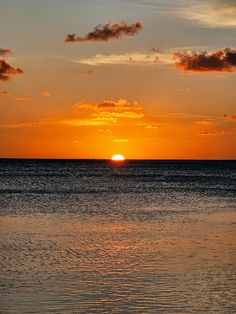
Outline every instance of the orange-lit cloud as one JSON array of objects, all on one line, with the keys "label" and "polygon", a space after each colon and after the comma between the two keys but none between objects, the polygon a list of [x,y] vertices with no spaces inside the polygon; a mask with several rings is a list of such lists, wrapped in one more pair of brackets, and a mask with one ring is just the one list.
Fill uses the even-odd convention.
[{"label": "orange-lit cloud", "polygon": [[0,60],[0,81],[10,81],[13,77],[14,76],[18,74],[23,74],[23,70],[19,68],[15,68],[13,67],[4,60],[2,60],[4,59]]},{"label": "orange-lit cloud", "polygon": [[27,101],[31,99],[30,97],[26,96],[22,96],[20,97],[16,97],[15,100],[18,101]]},{"label": "orange-lit cloud", "polygon": [[199,130],[197,133],[198,135],[203,136],[215,136],[224,135],[226,133],[225,130],[221,129],[215,129],[211,130]]},{"label": "orange-lit cloud", "polygon": [[91,103],[93,102],[88,103],[84,102],[75,104],[72,108],[78,113],[83,113],[87,115],[89,114],[90,119],[94,121],[107,122],[105,123],[116,124],[119,119],[139,119],[144,117],[144,115],[141,111],[143,108],[137,101],[131,102],[125,99],[120,99],[116,101],[112,100],[106,100],[100,103]]},{"label": "orange-lit cloud", "polygon": [[4,96],[8,96],[9,97],[13,95],[13,94],[7,91],[2,91],[0,94],[0,95]]},{"label": "orange-lit cloud", "polygon": [[150,124],[148,124],[144,127],[147,129],[158,129],[158,126],[156,125]]},{"label": "orange-lit cloud", "polygon": [[95,111],[100,110],[110,110],[108,109],[115,110],[119,110],[117,111],[124,110],[142,110],[142,106],[137,102],[135,101],[131,103],[125,99],[120,99],[116,101],[110,100],[105,100],[104,102],[100,103],[85,103],[87,102],[82,103],[78,103],[73,106],[73,108],[78,109],[82,109]]},{"label": "orange-lit cloud", "polygon": [[40,128],[48,124],[49,123],[45,120],[41,120],[43,121],[34,121],[22,123],[18,122],[20,123],[4,124],[0,124],[0,128],[8,128],[12,129],[11,128],[15,129],[16,127],[16,129],[21,128],[19,129],[23,128],[21,129],[27,128],[25,129],[30,128]]},{"label": "orange-lit cloud", "polygon": [[44,91],[43,90],[42,95],[46,97],[51,97],[52,95],[53,94],[49,91]]},{"label": "orange-lit cloud", "polygon": [[117,138],[112,141],[115,143],[124,143],[130,141],[126,138]]},{"label": "orange-lit cloud", "polygon": [[75,118],[71,119],[63,120],[59,121],[55,121],[54,124],[57,125],[55,124],[60,125],[58,124],[65,125],[74,127],[85,126],[97,126],[108,125],[109,123],[109,121],[107,121],[104,119],[100,119],[82,118],[75,119],[77,118]]},{"label": "orange-lit cloud", "polygon": [[100,111],[102,112],[93,113],[91,116],[93,120],[102,121],[109,121],[112,123],[117,123],[118,119],[122,118],[125,119],[139,119],[144,117],[144,115],[143,113],[139,113],[132,111],[116,112],[104,111]]},{"label": "orange-lit cloud", "polygon": [[105,132],[110,133],[113,131],[111,129],[107,128],[102,128],[97,131],[101,132]]},{"label": "orange-lit cloud", "polygon": [[184,71],[197,72],[203,73],[204,72],[229,72],[236,71],[236,49],[230,48],[232,49],[228,48],[223,50],[219,50],[210,54],[206,52],[197,52],[193,51],[192,53],[182,52],[178,52],[174,53],[174,57],[176,60],[176,68]]},{"label": "orange-lit cloud", "polygon": [[119,23],[108,23],[104,25],[99,25],[95,26],[94,30],[90,32],[86,35],[84,37],[76,36],[76,34],[68,34],[65,39],[65,42],[90,42],[107,41],[117,39],[119,39],[124,35],[132,36],[142,30],[143,26],[141,22],[138,22],[131,24],[126,23],[128,22],[122,21]]},{"label": "orange-lit cloud", "polygon": [[206,120],[196,121],[195,124],[205,126],[212,126],[213,124],[213,122],[211,120],[207,119]]},{"label": "orange-lit cloud", "polygon": [[83,71],[75,69],[73,72],[80,75],[89,75],[93,74],[94,71],[92,70]]},{"label": "orange-lit cloud", "polygon": [[0,48],[0,57],[6,58],[9,57],[13,55],[13,52],[9,49],[4,49]]},{"label": "orange-lit cloud", "polygon": [[224,117],[226,120],[236,122],[236,114],[231,114],[233,115],[224,115]]},{"label": "orange-lit cloud", "polygon": [[50,119],[44,119],[37,121],[32,121],[23,123],[5,124],[0,124],[0,128],[40,128],[50,126],[54,127],[59,126],[68,126],[72,127],[89,126],[100,126],[109,124],[107,121],[88,118],[70,118],[66,119],[61,119],[56,120]]}]

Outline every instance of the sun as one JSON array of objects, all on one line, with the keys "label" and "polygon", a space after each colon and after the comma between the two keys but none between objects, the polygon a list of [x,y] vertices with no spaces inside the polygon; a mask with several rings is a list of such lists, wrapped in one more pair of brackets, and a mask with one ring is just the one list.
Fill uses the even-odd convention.
[{"label": "sun", "polygon": [[125,159],[125,157],[121,154],[116,154],[114,155],[113,155],[111,159],[113,160],[111,161],[124,161]]}]

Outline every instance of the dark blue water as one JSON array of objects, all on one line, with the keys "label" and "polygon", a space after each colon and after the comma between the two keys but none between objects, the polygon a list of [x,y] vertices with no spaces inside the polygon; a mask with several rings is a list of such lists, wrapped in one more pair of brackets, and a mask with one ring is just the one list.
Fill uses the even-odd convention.
[{"label": "dark blue water", "polygon": [[[147,220],[150,214],[152,219],[154,214],[163,215],[170,211],[176,213],[186,211],[202,211],[217,210],[223,206],[230,208],[235,205],[236,183],[236,162],[232,161],[129,161],[119,164],[108,161],[94,161],[84,160],[80,161],[46,160],[0,160],[0,215],[7,215],[11,214],[15,215],[43,213],[72,213],[102,215],[129,217],[134,211],[144,215]],[[146,209],[152,208],[151,212]]]},{"label": "dark blue water", "polygon": [[82,160],[1,160],[0,164],[0,291],[1,298],[0,313],[200,313],[232,313],[235,309],[234,293],[235,285],[235,245],[236,161],[126,161],[122,164],[109,161]]}]

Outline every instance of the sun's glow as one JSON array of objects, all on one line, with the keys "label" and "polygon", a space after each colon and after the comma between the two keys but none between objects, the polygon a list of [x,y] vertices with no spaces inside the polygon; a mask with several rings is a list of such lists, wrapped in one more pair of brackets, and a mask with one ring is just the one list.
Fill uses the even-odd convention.
[{"label": "sun's glow", "polygon": [[120,154],[116,154],[112,156],[112,161],[124,161],[125,159],[126,158],[122,155]]}]

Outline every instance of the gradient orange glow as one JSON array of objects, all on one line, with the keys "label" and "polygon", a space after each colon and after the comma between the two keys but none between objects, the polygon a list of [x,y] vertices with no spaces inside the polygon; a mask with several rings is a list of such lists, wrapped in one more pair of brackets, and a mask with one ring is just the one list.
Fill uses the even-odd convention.
[{"label": "gradient orange glow", "polygon": [[[2,22],[6,31],[0,30],[2,40],[0,50],[0,158],[8,157],[33,158],[93,158],[110,159],[115,152],[121,152],[129,159],[236,159],[235,95],[236,75],[236,50],[233,46],[232,33],[235,26],[235,16],[234,6],[229,2],[226,11],[220,0],[216,4],[208,3],[207,8],[208,15],[204,15],[205,5],[191,5],[186,9],[185,0],[175,2],[168,0],[162,5],[157,1],[147,6],[142,0],[138,0],[127,8],[124,4],[116,2],[113,8],[111,1],[103,0],[109,5],[110,21],[105,22],[107,17],[103,5],[95,2],[93,7],[84,2],[58,3],[54,0],[42,7],[37,3],[25,5],[21,16],[17,15],[17,0],[12,0],[12,6],[6,2]],[[29,15],[34,17],[31,33],[22,21],[26,20]],[[42,10],[46,14],[45,21],[40,20],[37,10]],[[221,28],[221,38],[214,32],[214,28]],[[55,25],[51,28],[51,20],[62,21]],[[22,33],[28,36],[23,44]],[[66,34],[73,34],[65,41]],[[198,24],[204,26],[204,34]],[[64,13],[72,14],[70,19]],[[16,13],[16,20],[11,19]],[[47,29],[51,29],[50,36]]]}]

